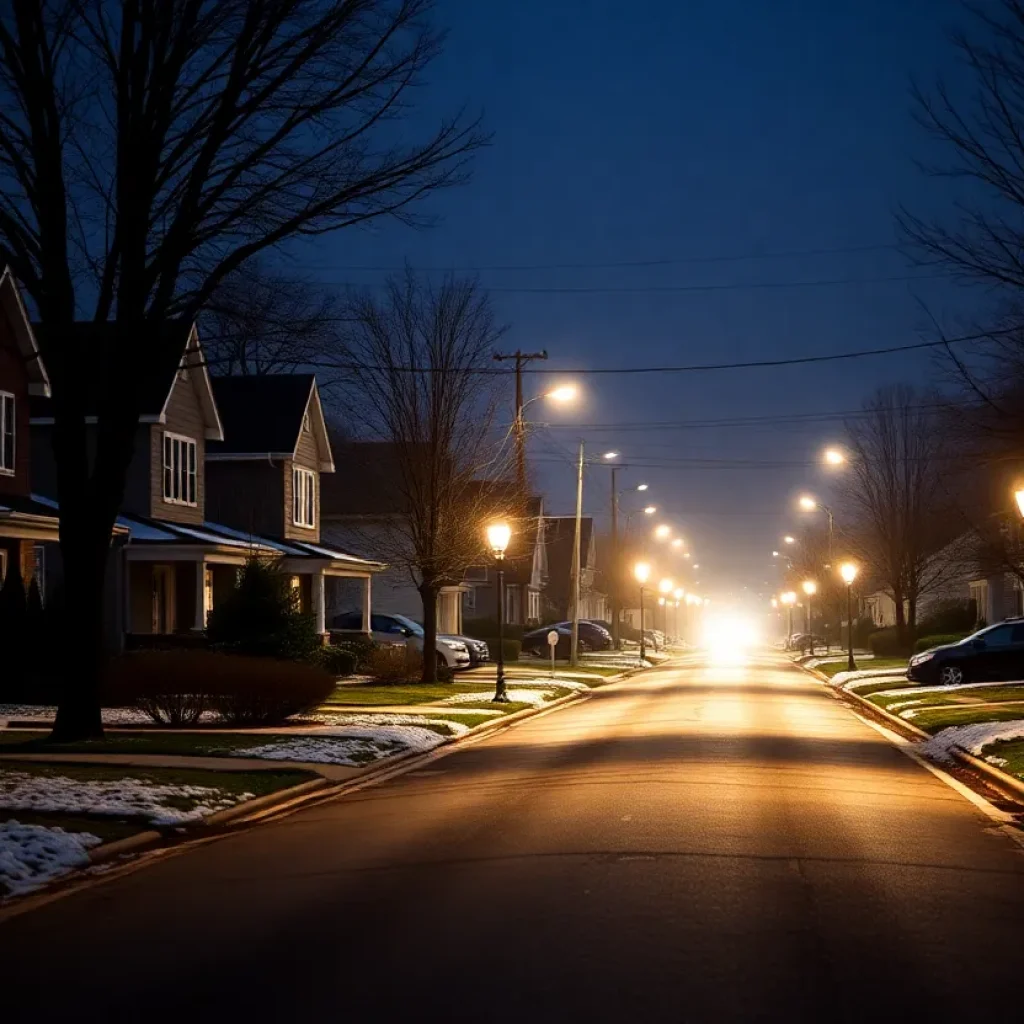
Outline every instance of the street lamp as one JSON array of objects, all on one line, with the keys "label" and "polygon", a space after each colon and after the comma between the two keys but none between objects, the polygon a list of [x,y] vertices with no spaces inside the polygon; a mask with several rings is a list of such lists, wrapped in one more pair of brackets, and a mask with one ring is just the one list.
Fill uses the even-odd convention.
[{"label": "street lamp", "polygon": [[790,535],[783,536],[784,543],[788,545],[792,545],[796,543],[796,538]]},{"label": "street lamp", "polygon": [[834,519],[833,510],[828,506],[819,502],[814,498],[808,495],[804,495],[799,498],[799,506],[806,511],[811,511],[818,509],[826,513],[828,518],[829,530],[829,566],[831,566],[833,555],[834,525]]},{"label": "street lamp", "polygon": [[662,540],[668,538],[671,533],[671,527],[666,524],[661,524],[655,528],[654,533],[655,538]]},{"label": "street lamp", "polygon": [[683,539],[679,537],[672,539],[671,546],[674,548],[678,549],[682,547],[684,543]]},{"label": "street lamp", "polygon": [[[560,403],[573,401],[577,397],[578,391],[575,385],[568,384],[559,386],[537,397],[540,398],[548,398]],[[524,408],[537,399],[531,399],[524,404]]]},{"label": "street lamp", "polygon": [[[674,586],[673,581],[669,578],[664,578],[659,581],[658,588],[661,595],[659,601],[659,605],[666,606],[667,604],[667,597],[672,591]],[[666,634],[668,632],[667,625],[667,607],[663,613],[663,629]]]},{"label": "street lamp", "polygon": [[802,583],[802,588],[806,596],[806,622],[807,630],[810,640],[810,652],[813,657],[814,654],[814,640],[812,624],[812,606],[811,599],[817,590],[817,586],[814,580],[807,580]]},{"label": "street lamp", "polygon": [[826,465],[835,467],[842,465],[847,461],[844,453],[839,448],[831,447],[824,451],[823,456],[823,460]]},{"label": "street lamp", "polygon": [[619,453],[615,451],[608,451],[603,454],[602,458],[608,461],[613,460],[619,457]]},{"label": "street lamp", "polygon": [[637,485],[636,490],[640,492],[648,491],[649,485],[645,483],[640,483],[642,484]]},{"label": "street lamp", "polygon": [[644,626],[644,584],[649,580],[651,569],[650,564],[645,562],[637,562],[634,567],[634,575],[639,584],[640,604],[640,661],[644,662],[646,653]]},{"label": "street lamp", "polygon": [[840,568],[840,574],[847,586],[847,597],[848,655],[848,671],[852,672],[856,670],[853,652],[852,585],[858,573],[858,566],[851,562],[844,562]]},{"label": "street lamp", "polygon": [[792,591],[788,591],[781,594],[779,599],[783,605],[788,609],[788,627],[787,638],[792,637],[793,633],[793,623],[792,619],[793,611],[793,607],[796,601],[797,597],[796,593]]},{"label": "street lamp", "polygon": [[496,688],[493,702],[510,702],[506,690],[504,667],[503,633],[504,603],[504,560],[506,550],[511,538],[511,528],[506,522],[496,522],[489,525],[486,530],[487,541],[496,563],[497,575],[497,588],[498,646]]}]

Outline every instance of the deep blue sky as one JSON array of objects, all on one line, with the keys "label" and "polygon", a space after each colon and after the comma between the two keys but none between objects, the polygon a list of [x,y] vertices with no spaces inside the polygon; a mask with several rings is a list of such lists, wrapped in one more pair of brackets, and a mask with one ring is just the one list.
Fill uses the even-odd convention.
[{"label": "deep blue sky", "polygon": [[[909,81],[957,74],[945,32],[960,13],[952,0],[644,0],[631,3],[536,0],[509,3],[439,0],[438,13],[451,35],[423,93],[424,111],[449,111],[463,103],[482,109],[495,143],[477,159],[472,185],[434,198],[427,208],[439,221],[426,232],[388,223],[326,239],[304,261],[327,281],[375,282],[384,275],[351,267],[409,263],[433,268],[696,259],[785,251],[890,245],[897,240],[892,214],[902,202],[924,210],[941,208],[943,193],[913,163],[929,153],[910,116]],[[506,346],[550,351],[549,369],[579,369],[799,356],[914,342],[927,324],[918,299],[947,319],[963,301],[931,280],[679,293],[527,293],[515,289],[765,283],[893,276],[914,272],[896,250],[881,248],[864,252],[625,268],[480,270],[501,318],[511,324]],[[533,418],[558,425],[533,437],[534,466],[553,513],[570,511],[573,489],[563,455],[583,435],[594,452],[612,445],[630,459],[662,464],[623,474],[624,482],[649,481],[651,496],[698,552],[705,584],[763,579],[779,535],[799,524],[791,500],[804,487],[826,494],[827,482],[814,466],[704,469],[669,460],[696,458],[811,461],[837,426],[576,431],[576,425],[671,421],[853,409],[879,384],[904,379],[926,381],[930,358],[918,355],[786,369],[633,377],[579,377],[587,401],[571,413],[532,408]],[[603,516],[608,506],[606,471],[597,468],[589,474],[585,510]],[[534,376],[529,394],[544,385]]]}]

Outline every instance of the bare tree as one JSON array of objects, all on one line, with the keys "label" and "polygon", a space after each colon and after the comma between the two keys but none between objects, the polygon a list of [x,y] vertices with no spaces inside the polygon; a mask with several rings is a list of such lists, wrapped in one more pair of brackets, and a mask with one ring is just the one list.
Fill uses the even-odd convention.
[{"label": "bare tree", "polygon": [[[252,259],[299,236],[320,235],[387,215],[412,222],[416,203],[432,191],[463,181],[468,156],[484,142],[476,123],[458,115],[421,137],[400,122],[409,111],[414,90],[442,42],[429,23],[431,0],[11,0],[0,9],[0,262],[10,265],[30,296],[44,328],[42,346],[51,379],[62,551],[69,616],[66,649],[74,655],[74,682],[60,702],[54,735],[65,740],[102,733],[97,687],[102,659],[102,591],[112,527],[121,502],[140,412],[136,381],[170,355],[159,348],[171,334],[153,329],[168,318],[193,319],[229,277]],[[114,342],[104,347],[72,342],[75,318],[113,323]],[[87,440],[82,379],[103,379],[93,446]]]},{"label": "bare tree", "polygon": [[206,304],[202,312],[201,333],[205,358],[212,372],[227,375],[293,373],[316,363],[337,349],[345,317],[342,297],[331,290],[312,281],[288,275],[265,267],[253,259],[228,276]]},{"label": "bare tree", "polygon": [[850,523],[849,542],[872,576],[880,581],[895,603],[896,625],[903,640],[915,628],[919,599],[939,587],[954,569],[943,555],[944,548],[965,526],[957,514],[954,497],[947,484],[948,463],[944,461],[944,440],[933,408],[905,384],[880,389],[864,406],[865,415],[846,424],[851,455],[850,473],[842,490],[845,521]]},{"label": "bare tree", "polygon": [[354,365],[347,394],[353,408],[362,418],[369,439],[390,442],[394,453],[394,486],[400,515],[388,518],[384,536],[377,534],[374,541],[386,562],[409,573],[422,599],[424,632],[423,682],[436,680],[435,648],[437,600],[442,586],[460,583],[467,567],[484,559],[483,521],[491,514],[515,514],[515,494],[495,484],[507,469],[508,447],[490,433],[496,402],[491,356],[503,331],[495,322],[488,299],[473,281],[449,277],[435,287],[408,273],[388,281],[382,297],[367,293],[354,300],[346,356]]}]

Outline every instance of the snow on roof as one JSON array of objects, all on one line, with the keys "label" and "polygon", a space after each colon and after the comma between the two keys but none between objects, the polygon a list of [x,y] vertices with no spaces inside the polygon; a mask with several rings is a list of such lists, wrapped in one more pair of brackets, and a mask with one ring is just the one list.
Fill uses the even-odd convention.
[{"label": "snow on roof", "polygon": [[116,523],[130,532],[131,539],[137,541],[171,543],[175,541],[176,537],[173,533],[159,529],[152,525],[134,520],[124,516],[119,516]]}]

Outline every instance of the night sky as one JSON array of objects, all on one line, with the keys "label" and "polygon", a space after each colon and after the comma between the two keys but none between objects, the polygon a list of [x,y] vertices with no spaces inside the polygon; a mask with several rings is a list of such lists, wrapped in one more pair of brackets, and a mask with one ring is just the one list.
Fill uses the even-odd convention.
[{"label": "night sky", "polygon": [[[322,240],[299,261],[327,282],[380,282],[386,266],[477,269],[509,331],[506,348],[548,349],[554,377],[528,377],[528,396],[552,380],[576,380],[586,399],[572,411],[532,405],[532,440],[533,470],[554,514],[572,510],[571,450],[582,436],[593,455],[614,446],[635,468],[621,474],[623,485],[649,481],[651,498],[694,547],[707,589],[772,580],[768,570],[780,534],[800,525],[792,500],[803,488],[827,496],[828,478],[813,462],[825,443],[841,435],[840,421],[675,427],[686,422],[851,411],[878,385],[903,379],[928,384],[934,370],[927,353],[782,369],[624,376],[573,376],[575,370],[803,356],[912,343],[928,331],[928,310],[954,332],[965,296],[898,251],[894,214],[902,203],[926,214],[949,204],[948,186],[922,174],[915,162],[936,155],[911,118],[910,83],[959,75],[946,33],[960,12],[953,0],[638,0],[632,3],[532,0],[509,3],[439,0],[438,17],[451,28],[446,49],[420,96],[422,115],[481,108],[495,141],[476,161],[473,183],[429,201],[436,225],[422,232],[389,222]],[[609,505],[607,469],[588,472],[585,511],[605,517]]]}]

